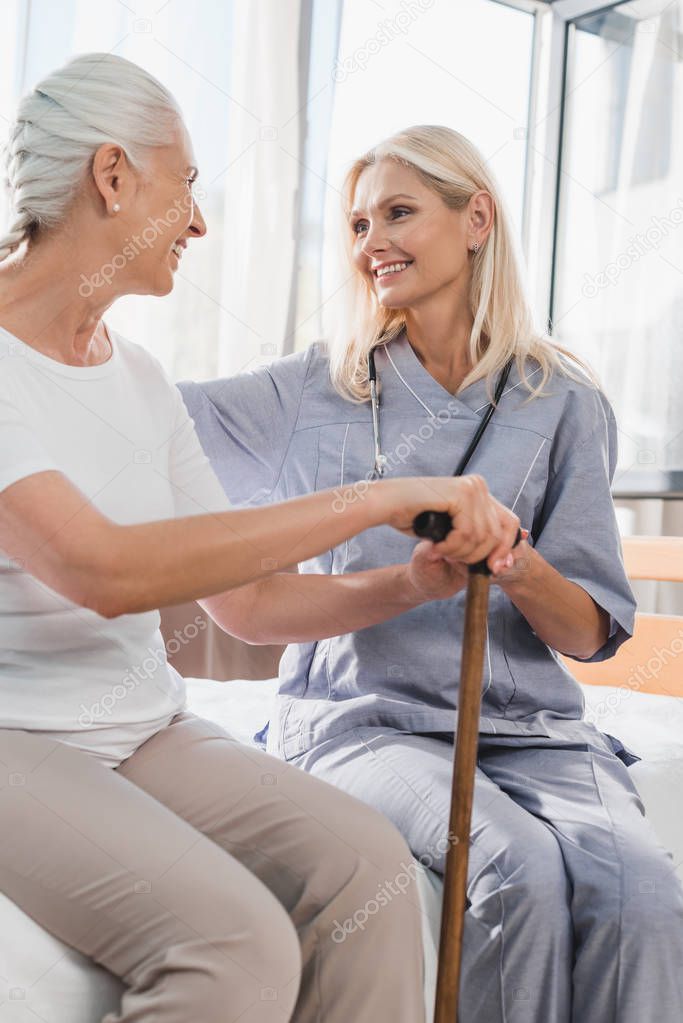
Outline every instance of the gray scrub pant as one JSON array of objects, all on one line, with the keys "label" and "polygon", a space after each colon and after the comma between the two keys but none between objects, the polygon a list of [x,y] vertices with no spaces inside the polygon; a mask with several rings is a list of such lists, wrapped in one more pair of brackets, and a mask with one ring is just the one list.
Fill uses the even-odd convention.
[{"label": "gray scrub pant", "polygon": [[[465,1023],[678,1023],[683,1019],[683,892],[670,857],[657,842],[627,769],[596,730],[587,743],[543,737],[480,736],[472,822],[459,1018]],[[292,761],[312,774],[335,784],[384,813],[403,832],[415,856],[441,873],[444,868],[453,756],[453,736],[416,735],[381,727],[360,727],[326,741]]]},{"label": "gray scrub pant", "polygon": [[[351,1023],[412,1023],[424,1021],[419,901],[403,867],[412,860],[404,840],[384,817],[344,793],[267,754],[238,743],[212,724],[183,711],[116,769],[103,766],[88,754],[36,732],[0,729],[0,890],[52,933],[107,968],[127,984],[119,1013],[106,1015],[104,1023],[252,1023]],[[400,893],[344,941],[338,924],[363,909],[382,883],[400,873],[406,877]]]}]

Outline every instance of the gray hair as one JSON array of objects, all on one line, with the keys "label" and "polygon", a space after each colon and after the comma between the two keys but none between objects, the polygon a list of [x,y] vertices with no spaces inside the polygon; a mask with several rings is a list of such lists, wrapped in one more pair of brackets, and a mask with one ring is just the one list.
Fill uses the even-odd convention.
[{"label": "gray hair", "polygon": [[174,98],[154,77],[134,63],[109,53],[92,53],[79,56],[45,78],[21,99],[2,154],[5,183],[9,195],[12,214],[8,233],[0,235],[0,260],[5,259],[26,240],[31,240],[42,230],[52,228],[61,223],[81,184],[97,149],[105,143],[120,144],[133,168],[140,170],[145,166],[145,148],[170,144],[182,115]]}]

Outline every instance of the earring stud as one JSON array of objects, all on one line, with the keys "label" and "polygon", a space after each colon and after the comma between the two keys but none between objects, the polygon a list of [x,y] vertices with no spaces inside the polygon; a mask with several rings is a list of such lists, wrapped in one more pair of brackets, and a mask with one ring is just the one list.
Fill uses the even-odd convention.
[{"label": "earring stud", "polygon": [[119,212],[121,208],[119,203],[115,202],[112,207],[112,211],[113,213],[117,213]]}]

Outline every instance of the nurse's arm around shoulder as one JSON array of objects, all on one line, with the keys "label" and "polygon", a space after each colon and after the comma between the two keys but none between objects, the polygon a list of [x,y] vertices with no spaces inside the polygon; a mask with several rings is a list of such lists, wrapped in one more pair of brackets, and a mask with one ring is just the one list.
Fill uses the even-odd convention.
[{"label": "nurse's arm around shoulder", "polygon": [[[474,508],[472,490],[456,479],[399,479],[371,484],[364,499],[335,507],[336,493],[325,491],[258,509],[240,509],[123,526],[105,516],[60,471],[46,470],[20,478],[0,492],[0,547],[9,558],[67,599],[109,618],[189,601],[247,584],[322,553],[367,528],[386,524],[409,534],[414,516],[431,508],[458,516],[467,508]],[[472,557],[498,557],[510,551],[516,531],[516,516],[503,512],[499,521],[490,513],[464,541],[454,529],[452,542],[454,549],[470,550]]]}]

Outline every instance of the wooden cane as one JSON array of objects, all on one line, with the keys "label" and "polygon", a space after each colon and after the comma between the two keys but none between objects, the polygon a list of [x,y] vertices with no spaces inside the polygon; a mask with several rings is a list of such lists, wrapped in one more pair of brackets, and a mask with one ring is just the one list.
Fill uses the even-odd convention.
[{"label": "wooden cane", "polygon": [[[467,878],[472,806],[477,758],[484,656],[486,644],[490,573],[486,560],[469,566],[458,700],[458,714],[444,883],[434,1023],[457,1023],[464,922],[467,899]],[[452,518],[446,513],[425,512],[416,518],[412,528],[417,535],[439,543],[452,529]],[[514,546],[523,538],[519,529]]]},{"label": "wooden cane", "polygon": [[485,564],[482,572],[481,563],[469,569],[466,600],[458,706],[458,717],[453,770],[448,840],[445,869],[434,1023],[457,1023],[463,934],[466,899],[470,832],[477,755],[483,669],[485,649],[490,580]]}]

